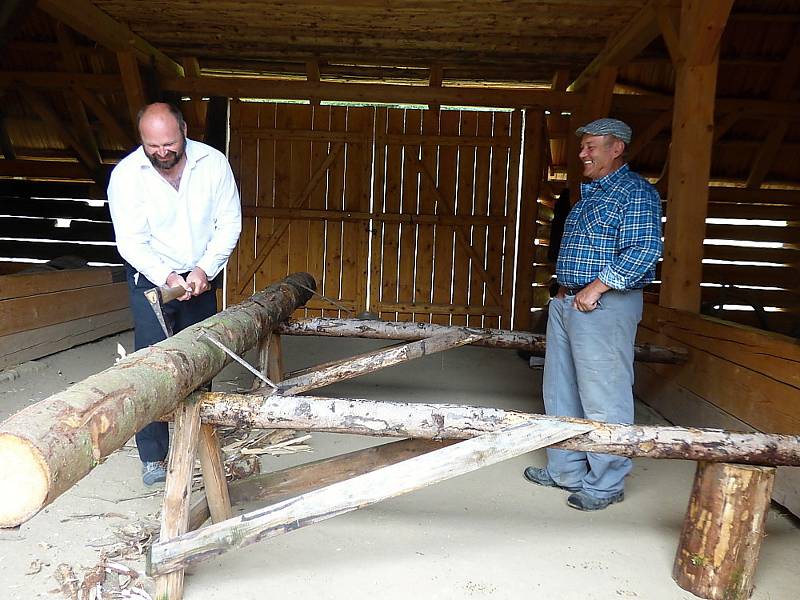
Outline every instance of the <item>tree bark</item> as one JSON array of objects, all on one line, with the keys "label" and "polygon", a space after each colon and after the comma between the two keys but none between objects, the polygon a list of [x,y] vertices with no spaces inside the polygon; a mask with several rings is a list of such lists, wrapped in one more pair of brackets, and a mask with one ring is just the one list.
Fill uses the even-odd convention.
[{"label": "tree bark", "polygon": [[587,431],[592,426],[579,423],[560,422],[549,426],[525,423],[487,434],[346,480],[308,493],[183,535],[174,539],[154,544],[151,548],[148,563],[148,574],[156,576],[182,569],[192,564],[213,558],[223,553],[333,517],[505,460]]},{"label": "tree bark", "polygon": [[248,395],[214,392],[202,394],[201,418],[207,423],[244,428],[282,428],[368,435],[441,439],[465,439],[520,423],[535,421],[546,427],[561,422],[592,423],[593,429],[587,433],[553,446],[564,449],[613,454],[632,457],[668,458],[770,465],[800,466],[800,436],[733,432],[711,429],[612,424],[503,410],[498,408],[443,404],[385,402],[360,399],[340,399],[309,396]]},{"label": "tree bark", "polygon": [[203,331],[209,331],[237,354],[242,354],[311,297],[311,293],[299,286],[314,288],[314,278],[305,272],[290,276],[246,300],[155,345],[131,354],[117,364],[15,414],[0,425],[0,479],[4,483],[0,497],[0,527],[15,526],[27,520],[82,478],[105,457],[120,447],[137,431],[150,422],[173,410],[178,403],[199,386],[213,378],[230,360],[220,349],[200,339]]},{"label": "tree bark", "polygon": [[757,563],[772,491],[775,469],[770,467],[759,467],[719,463],[715,464],[699,462],[673,569],[673,578],[680,587],[702,598],[713,600],[743,600],[750,597],[753,589],[753,577]]},{"label": "tree bark", "polygon": [[[482,338],[473,342],[472,345],[524,350],[538,356],[544,356],[546,348],[545,336],[521,331],[466,327],[458,327],[412,322],[395,322],[371,320],[343,319],[317,317],[300,321],[289,321],[280,325],[275,329],[279,333],[289,335],[300,335],[402,340],[407,341],[424,339],[452,329],[462,329],[470,333],[482,334]],[[635,360],[643,362],[660,363],[684,363],[687,359],[687,351],[683,348],[664,347],[647,344],[636,344],[635,349]]]}]

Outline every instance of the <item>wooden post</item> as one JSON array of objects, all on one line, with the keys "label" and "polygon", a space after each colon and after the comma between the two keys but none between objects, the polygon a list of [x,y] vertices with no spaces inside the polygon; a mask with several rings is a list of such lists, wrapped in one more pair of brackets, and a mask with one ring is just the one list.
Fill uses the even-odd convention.
[{"label": "wooden post", "polygon": [[[193,395],[185,402],[179,405],[175,412],[175,429],[169,453],[168,467],[161,518],[160,541],[167,541],[187,532],[192,478],[200,425],[200,404]],[[156,600],[182,600],[184,573],[182,569],[156,578]]]},{"label": "wooden post", "polygon": [[774,480],[775,468],[719,463],[699,462],[673,569],[673,577],[680,587],[702,598],[713,600],[743,600],[750,597],[753,587],[753,576],[757,563]]},{"label": "wooden post", "polygon": [[150,548],[147,573],[156,576],[183,569],[189,565],[213,558],[223,553],[367,506],[514,457],[588,431],[593,426],[579,423],[564,423],[544,427],[536,423],[526,423],[481,436],[343,481],[241,516],[191,532],[172,540],[159,541]]},{"label": "wooden post", "polygon": [[200,431],[199,455],[204,483],[205,493],[212,521],[216,523],[232,517],[230,496],[222,460],[222,454],[216,429],[213,425],[203,424]]},{"label": "wooden post", "polygon": [[682,4],[680,30],[680,54],[684,61],[676,65],[676,77],[672,137],[669,160],[667,216],[660,296],[660,305],[699,313],[702,272],[703,242],[705,235],[712,142],[714,131],[715,94],[720,40],[733,0],[684,0]]}]

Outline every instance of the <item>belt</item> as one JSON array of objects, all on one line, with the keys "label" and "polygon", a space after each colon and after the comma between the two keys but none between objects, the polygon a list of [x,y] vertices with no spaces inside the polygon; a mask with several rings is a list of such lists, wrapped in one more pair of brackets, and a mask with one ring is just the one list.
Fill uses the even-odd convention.
[{"label": "belt", "polygon": [[566,287],[565,285],[566,294],[572,296],[576,295],[577,293],[586,288],[588,284],[583,286],[575,287]]}]

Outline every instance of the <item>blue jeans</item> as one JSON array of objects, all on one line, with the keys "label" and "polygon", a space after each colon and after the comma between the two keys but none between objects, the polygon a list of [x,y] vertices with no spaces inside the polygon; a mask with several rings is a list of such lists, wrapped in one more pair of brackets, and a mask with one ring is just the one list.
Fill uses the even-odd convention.
[{"label": "blue jeans", "polygon": [[[636,329],[642,314],[642,290],[610,290],[603,294],[597,308],[590,312],[580,312],[574,306],[574,295],[550,300],[543,388],[545,408],[547,415],[585,418],[605,422],[629,424],[633,422],[633,364]],[[604,454],[548,449],[548,473],[560,486],[579,487],[596,498],[606,498],[623,491],[625,477],[633,467],[629,458]]]},{"label": "blue jeans", "polygon": [[[164,340],[165,336],[158,320],[143,292],[156,286],[140,274],[136,279],[136,271],[130,265],[126,266],[130,305],[134,323],[134,349],[138,350]],[[198,296],[182,302],[175,300],[163,305],[163,314],[166,324],[176,333],[215,314],[217,309],[215,288],[213,284],[210,290]],[[164,460],[168,455],[169,435],[168,422],[155,421],[147,425],[135,435],[141,462],[152,462]]]}]

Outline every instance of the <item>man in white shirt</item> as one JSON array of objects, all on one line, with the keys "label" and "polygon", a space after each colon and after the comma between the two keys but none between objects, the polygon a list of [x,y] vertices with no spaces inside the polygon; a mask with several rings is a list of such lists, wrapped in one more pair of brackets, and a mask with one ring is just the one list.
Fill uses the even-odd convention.
[{"label": "man in white shirt", "polygon": [[[176,107],[163,103],[153,103],[139,111],[137,123],[142,145],[122,160],[113,170],[108,189],[108,198],[118,249],[126,264],[135,332],[135,350],[140,349],[165,339],[161,327],[143,295],[144,291],[160,285],[181,286],[187,290],[182,297],[163,306],[164,318],[175,333],[214,314],[217,310],[214,280],[221,272],[237,241],[241,230],[241,211],[239,195],[229,163],[224,155],[210,146],[186,138],[187,128],[182,115]],[[153,422],[136,434],[137,447],[143,464],[143,481],[147,486],[166,479],[165,463],[169,442],[168,423]]]}]

